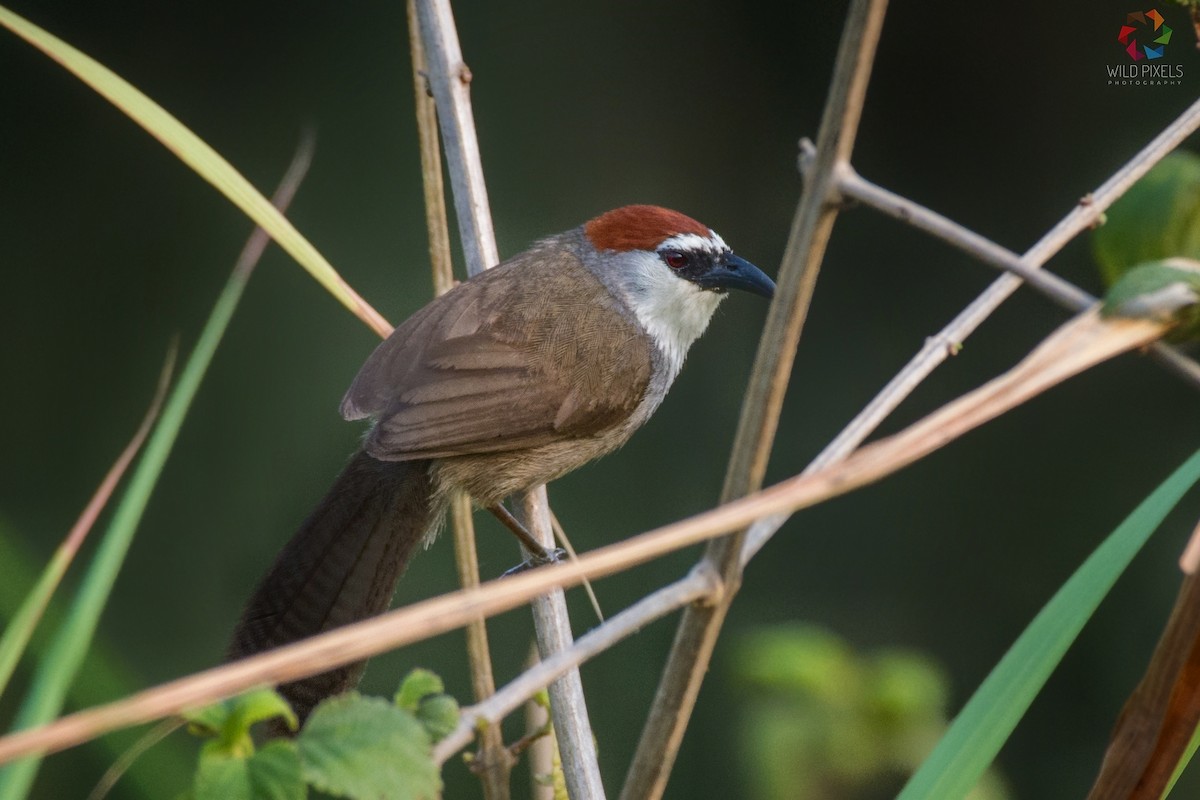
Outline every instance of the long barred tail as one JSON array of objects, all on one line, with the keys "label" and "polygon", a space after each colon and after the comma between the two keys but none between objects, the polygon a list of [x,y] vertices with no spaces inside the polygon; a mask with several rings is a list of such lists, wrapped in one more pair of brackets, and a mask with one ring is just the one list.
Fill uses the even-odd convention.
[{"label": "long barred tail", "polygon": [[[330,490],[278,556],[245,607],[227,652],[228,660],[239,659],[379,614],[389,606],[397,583],[416,547],[432,524],[435,513],[428,461],[382,462],[361,451],[352,458]],[[366,662],[359,662],[278,687],[303,720],[320,700],[353,687],[360,678]]]}]

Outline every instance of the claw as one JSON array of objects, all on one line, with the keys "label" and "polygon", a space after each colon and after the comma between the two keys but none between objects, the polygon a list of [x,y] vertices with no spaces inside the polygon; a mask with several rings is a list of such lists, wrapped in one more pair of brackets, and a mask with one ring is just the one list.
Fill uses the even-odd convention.
[{"label": "claw", "polygon": [[501,577],[507,577],[518,574],[537,567],[549,564],[557,563],[566,559],[567,555],[566,551],[561,548],[555,548],[552,550],[548,550],[544,556],[539,556],[535,555],[531,556],[520,564],[504,572]]}]

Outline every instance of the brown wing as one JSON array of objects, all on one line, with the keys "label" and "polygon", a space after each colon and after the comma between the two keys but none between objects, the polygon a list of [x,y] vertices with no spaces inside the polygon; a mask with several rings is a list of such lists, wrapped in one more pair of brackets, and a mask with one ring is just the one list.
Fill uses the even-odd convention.
[{"label": "brown wing", "polygon": [[651,374],[650,344],[632,319],[622,312],[604,286],[576,260],[563,264],[561,254],[552,262],[534,251],[475,277],[429,304],[395,330],[366,361],[342,402],[342,413],[348,420],[372,415],[378,419],[364,446],[370,455],[385,460],[405,460],[532,447],[560,439],[592,436],[626,419],[641,401]]}]

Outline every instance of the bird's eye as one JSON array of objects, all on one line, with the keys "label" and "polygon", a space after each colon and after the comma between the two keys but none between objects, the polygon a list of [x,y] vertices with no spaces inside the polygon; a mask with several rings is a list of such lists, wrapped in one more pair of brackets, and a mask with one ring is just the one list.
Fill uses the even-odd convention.
[{"label": "bird's eye", "polygon": [[679,270],[685,267],[689,261],[687,255],[679,251],[671,250],[662,252],[661,256],[664,262],[673,270]]}]

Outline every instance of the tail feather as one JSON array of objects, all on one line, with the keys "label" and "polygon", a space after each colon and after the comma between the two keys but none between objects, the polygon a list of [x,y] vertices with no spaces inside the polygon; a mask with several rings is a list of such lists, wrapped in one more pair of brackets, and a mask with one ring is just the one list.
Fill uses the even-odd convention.
[{"label": "tail feather", "polygon": [[[328,493],[284,548],[245,606],[226,655],[232,661],[379,614],[389,606],[398,580],[437,515],[427,461],[382,462],[360,451],[352,458]],[[319,701],[356,685],[365,666],[363,661],[278,687],[303,720]]]}]

